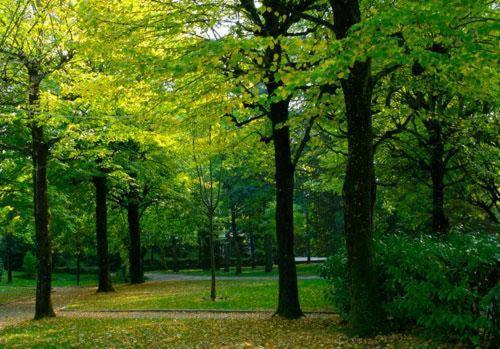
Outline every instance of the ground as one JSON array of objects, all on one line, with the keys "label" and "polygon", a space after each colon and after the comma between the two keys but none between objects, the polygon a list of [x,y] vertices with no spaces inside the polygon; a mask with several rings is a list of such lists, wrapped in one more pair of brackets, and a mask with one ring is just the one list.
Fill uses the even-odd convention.
[{"label": "ground", "polygon": [[12,286],[0,285],[0,348],[51,347],[120,348],[134,347],[201,348],[375,348],[383,347],[398,348],[426,348],[435,347],[432,343],[414,336],[396,334],[380,336],[369,340],[354,339],[347,335],[343,326],[324,296],[326,284],[305,267],[299,280],[301,303],[307,316],[299,320],[289,321],[272,316],[276,301],[277,281],[275,276],[264,277],[253,275],[218,280],[218,299],[215,303],[208,299],[209,282],[203,272],[195,271],[179,275],[164,273],[146,274],[150,281],[141,285],[117,285],[116,292],[109,294],[95,294],[94,278],[86,276],[83,287],[69,286],[62,281],[67,276],[55,275],[57,285],[54,289],[53,300],[57,314],[56,318],[39,321],[30,320],[33,315],[33,285],[25,280],[18,281]]}]

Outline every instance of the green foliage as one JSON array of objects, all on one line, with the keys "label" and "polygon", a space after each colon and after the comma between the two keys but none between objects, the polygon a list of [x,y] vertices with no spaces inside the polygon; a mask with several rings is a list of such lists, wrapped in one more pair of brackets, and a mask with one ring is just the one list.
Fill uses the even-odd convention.
[{"label": "green foliage", "polygon": [[[376,240],[376,268],[381,287],[380,292],[383,296],[384,306],[388,320],[399,325],[420,325],[431,335],[445,339],[466,342],[476,345],[486,345],[498,340],[497,306],[500,295],[500,286],[498,282],[498,266],[500,262],[498,237],[482,234],[466,234],[455,232],[444,240],[435,237],[424,235],[416,238],[392,235]],[[332,287],[330,296],[340,314],[345,317],[349,310],[349,297],[346,253],[344,249],[328,260],[323,269],[323,276],[331,282]]]},{"label": "green foliage", "polygon": [[28,251],[25,255],[23,259],[23,270],[26,274],[27,276],[32,277],[36,275],[37,271],[37,262],[36,257],[31,253],[33,252]]}]

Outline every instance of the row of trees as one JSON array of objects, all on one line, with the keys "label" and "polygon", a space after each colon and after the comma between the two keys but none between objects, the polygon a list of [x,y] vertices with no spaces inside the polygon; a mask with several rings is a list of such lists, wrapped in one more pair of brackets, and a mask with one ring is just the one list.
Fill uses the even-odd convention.
[{"label": "row of trees", "polygon": [[[77,241],[80,249],[89,244],[80,233],[95,224],[100,291],[112,291],[109,275],[109,227],[118,230],[126,221],[128,241],[113,238],[113,252],[126,245],[131,282],[143,282],[141,219],[158,241],[168,236],[192,236],[194,231],[207,232],[213,281],[211,296],[215,300],[215,250],[219,212],[226,212],[231,237],[238,238],[237,220],[254,222],[247,232],[275,230],[276,258],[279,265],[278,315],[288,318],[302,317],[295,264],[297,225],[319,246],[329,246],[325,253],[332,253],[337,233],[345,228],[350,286],[350,323],[359,335],[372,335],[380,325],[380,306],[373,264],[373,233],[384,231],[414,232],[428,230],[444,236],[454,224],[498,223],[498,126],[494,26],[497,21],[495,5],[487,1],[362,1],[320,0],[158,1],[5,1],[1,2],[0,58],[2,76],[0,88],[1,198],[8,212],[4,221],[30,227],[29,195],[34,197],[34,239],[38,264],[36,319],[54,315],[50,302],[53,241],[50,228],[69,238],[61,246]],[[271,212],[276,216],[263,228],[256,224]],[[107,202],[120,209],[107,218]],[[302,207],[304,222],[297,224],[297,207]],[[95,216],[85,209],[95,200]],[[273,241],[266,237],[268,252]]]}]

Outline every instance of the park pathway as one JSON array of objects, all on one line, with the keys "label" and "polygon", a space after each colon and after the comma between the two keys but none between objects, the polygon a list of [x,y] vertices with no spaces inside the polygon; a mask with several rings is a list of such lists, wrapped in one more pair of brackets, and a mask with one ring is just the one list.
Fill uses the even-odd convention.
[{"label": "park pathway", "polygon": [[[194,318],[207,319],[231,319],[254,318],[268,318],[273,315],[274,311],[254,311],[232,310],[202,310],[180,309],[172,309],[168,310],[119,310],[83,311],[63,310],[57,315],[72,318],[116,318],[137,319],[142,318],[153,319],[190,319]],[[330,312],[306,312],[305,317],[324,318],[330,318],[336,315]]]},{"label": "park pathway", "polygon": [[[195,275],[181,274],[175,274],[156,272],[149,272],[144,274],[148,281],[156,282],[167,281],[207,281],[212,280],[210,276]],[[219,280],[253,281],[272,280],[278,280],[278,276],[217,276],[216,279]],[[314,280],[321,279],[321,277],[313,275],[307,276],[298,276],[298,280]]]}]

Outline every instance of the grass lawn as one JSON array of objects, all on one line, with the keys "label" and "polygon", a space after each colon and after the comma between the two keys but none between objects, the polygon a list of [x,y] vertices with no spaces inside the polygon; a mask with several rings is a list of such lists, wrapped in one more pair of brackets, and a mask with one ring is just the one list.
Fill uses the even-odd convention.
[{"label": "grass lawn", "polygon": [[[278,285],[277,280],[246,281],[242,280],[226,280],[217,282],[218,298],[214,303],[209,299],[210,291],[210,281],[172,281],[149,283],[138,285],[123,285],[116,288],[117,293],[107,294],[94,294],[90,296],[74,300],[67,308],[73,310],[93,310],[112,309],[116,310],[163,309],[232,309],[255,310],[274,310],[276,306]],[[331,305],[326,301],[325,296],[327,285],[324,280],[299,280],[299,287],[302,309],[305,311],[332,310]]]},{"label": "grass lawn", "polygon": [[[0,304],[28,298],[35,296],[36,280],[34,277],[28,277],[24,272],[13,272],[13,282],[10,284],[7,283],[7,276],[4,274],[0,283]],[[57,287],[76,286],[76,276],[71,274],[57,273],[52,274],[52,286]],[[90,274],[82,274],[80,280],[80,286],[93,286],[97,285],[97,276]]]},{"label": "grass lawn", "polygon": [[383,347],[396,348],[433,348],[433,344],[412,336],[396,334],[388,336],[379,336],[373,339],[358,339],[347,337],[336,319],[316,319],[308,318],[292,321],[288,321],[276,318],[260,319],[93,319],[55,318],[36,322],[32,321],[0,331],[0,347],[10,348],[17,347],[45,347],[112,348],[279,348],[379,348]]},{"label": "grass lawn", "polygon": [[[278,267],[275,265],[270,273],[266,273],[263,266],[257,266],[254,270],[250,267],[242,267],[242,274],[236,276],[241,277],[263,277],[278,276]],[[319,269],[322,264],[307,264],[297,264],[297,276],[319,276]],[[211,276],[210,271],[207,271],[199,269],[191,269],[189,270],[181,270],[178,274],[184,275],[201,276]],[[216,276],[221,276],[230,277],[235,276],[235,268],[231,266],[230,272],[225,272],[221,269],[216,272]],[[163,273],[169,274],[173,274],[173,271],[167,271]]]}]

